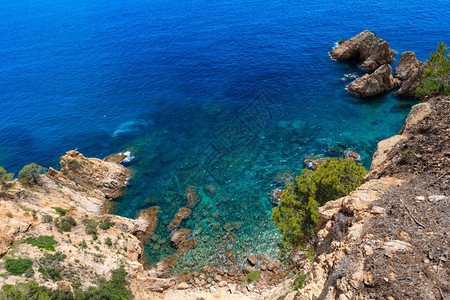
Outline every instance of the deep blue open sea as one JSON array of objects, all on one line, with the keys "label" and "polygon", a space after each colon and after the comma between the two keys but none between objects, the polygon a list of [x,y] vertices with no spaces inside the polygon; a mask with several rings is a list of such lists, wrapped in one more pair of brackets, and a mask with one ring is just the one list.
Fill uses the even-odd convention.
[{"label": "deep blue open sea", "polygon": [[[415,103],[396,98],[392,93],[369,101],[363,101],[348,95],[344,88],[350,81],[343,76],[350,73],[364,74],[354,66],[332,61],[327,54],[339,39],[351,37],[368,28],[384,39],[399,53],[408,50],[414,51],[420,60],[426,59],[440,41],[450,43],[450,1],[274,1],[196,0],[184,1],[132,0],[126,1],[18,0],[0,2],[0,164],[15,174],[27,163],[36,162],[45,166],[58,167],[58,157],[71,149],[77,149],[87,156],[102,157],[122,151],[130,151],[134,159],[126,164],[135,171],[125,195],[118,200],[115,213],[134,218],[140,210],[155,205],[161,206],[160,226],[146,248],[151,263],[174,252],[166,228],[176,210],[185,204],[184,189],[188,186],[196,186],[203,200],[194,208],[191,218],[181,225],[193,230],[199,245],[178,262],[177,269],[221,261],[226,249],[248,253],[263,253],[274,258],[279,237],[269,218],[272,206],[267,197],[271,189],[283,187],[285,179],[301,171],[306,155],[335,155],[329,147],[355,150],[361,154],[364,165],[368,168],[377,142],[398,132],[410,108],[398,103]],[[205,183],[217,187],[215,198],[202,190]]]}]

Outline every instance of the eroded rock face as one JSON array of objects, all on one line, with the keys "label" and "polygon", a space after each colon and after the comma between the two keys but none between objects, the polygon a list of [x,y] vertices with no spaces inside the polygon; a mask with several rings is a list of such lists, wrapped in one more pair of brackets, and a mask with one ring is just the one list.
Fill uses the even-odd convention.
[{"label": "eroded rock face", "polygon": [[421,62],[418,68],[413,72],[411,72],[410,77],[405,80],[396,94],[398,96],[412,98],[414,98],[417,87],[421,86],[423,78],[423,75],[425,68],[430,68],[431,66],[430,62],[428,61],[424,61],[426,62]]},{"label": "eroded rock face", "polygon": [[377,69],[374,73],[365,75],[356,79],[350,84],[347,87],[348,91],[353,94],[362,97],[371,97],[379,95],[389,91],[396,87],[400,85],[400,81],[398,79],[394,79],[392,75],[392,69],[390,65],[386,64]]},{"label": "eroded rock face", "polygon": [[387,42],[379,38],[379,37],[368,30],[365,30],[349,40],[341,41],[337,47],[329,52],[332,58],[339,61],[354,61],[361,63],[360,68],[370,71],[373,71],[385,64],[394,63],[393,55],[396,53],[391,50]]},{"label": "eroded rock face", "polygon": [[394,77],[397,78],[402,81],[406,81],[408,79],[416,72],[420,65],[420,63],[417,59],[415,53],[410,51],[407,51],[402,53],[401,58],[394,72]]},{"label": "eroded rock face", "polygon": [[[104,161],[96,158],[86,158],[80,153],[74,150],[72,150],[67,152],[65,156],[62,156],[60,160],[61,168],[61,173],[66,177],[87,189],[95,189],[104,193],[106,197],[110,198],[117,197],[120,189],[124,186],[129,172],[128,169],[116,163]],[[49,176],[57,177],[53,169]]]}]

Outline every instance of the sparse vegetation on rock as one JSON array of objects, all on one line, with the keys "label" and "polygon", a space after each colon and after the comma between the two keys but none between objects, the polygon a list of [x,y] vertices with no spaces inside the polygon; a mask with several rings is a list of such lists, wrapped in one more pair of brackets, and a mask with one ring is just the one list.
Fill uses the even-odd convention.
[{"label": "sparse vegetation on rock", "polygon": [[21,183],[26,185],[31,186],[37,183],[37,180],[39,176],[39,174],[43,174],[47,169],[35,163],[30,163],[22,168],[22,169],[18,174],[18,178]]},{"label": "sparse vegetation on rock", "polygon": [[422,85],[416,89],[416,96],[419,98],[423,98],[427,96],[433,96],[439,95],[450,96],[450,58],[449,53],[447,47],[444,43],[439,43],[436,52],[430,54],[429,63],[430,61],[430,67],[425,68],[424,71]]}]

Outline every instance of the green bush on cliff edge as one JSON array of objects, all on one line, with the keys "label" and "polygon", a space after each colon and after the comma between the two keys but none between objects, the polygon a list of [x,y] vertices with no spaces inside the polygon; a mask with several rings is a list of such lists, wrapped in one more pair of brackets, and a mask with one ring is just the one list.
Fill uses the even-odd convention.
[{"label": "green bush on cliff edge", "polygon": [[275,224],[279,229],[283,239],[282,248],[299,247],[305,248],[309,245],[313,244],[315,233],[316,225],[320,218],[318,208],[327,202],[347,195],[359,186],[366,172],[364,168],[360,163],[356,163],[352,160],[329,158],[315,171],[304,169],[301,175],[296,177],[294,182],[286,185],[279,208],[274,208],[272,218]]},{"label": "green bush on cliff edge", "polygon": [[429,62],[431,63],[431,67],[424,69],[423,80],[422,85],[416,89],[416,97],[423,98],[427,96],[440,95],[450,96],[450,57],[448,52],[447,47],[444,43],[439,43],[436,52],[430,54]]}]

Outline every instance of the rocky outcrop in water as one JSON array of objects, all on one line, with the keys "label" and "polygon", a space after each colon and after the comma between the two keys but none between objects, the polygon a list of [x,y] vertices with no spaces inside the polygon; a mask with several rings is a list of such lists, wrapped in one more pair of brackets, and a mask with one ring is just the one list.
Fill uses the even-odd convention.
[{"label": "rocky outcrop in water", "polygon": [[425,68],[429,68],[431,67],[431,63],[429,61],[419,62],[419,67],[413,71],[412,71],[410,75],[402,84],[400,88],[396,94],[398,96],[410,98],[414,98],[416,93],[416,89],[421,86],[423,78],[423,76]]},{"label": "rocky outcrop in water", "polygon": [[379,95],[389,91],[396,87],[400,86],[400,81],[392,77],[392,69],[390,65],[386,64],[377,69],[374,73],[365,75],[354,80],[352,83],[347,86],[347,90],[351,93],[358,96],[363,97],[371,97]]},{"label": "rocky outcrop in water", "polygon": [[407,80],[416,72],[420,65],[420,63],[417,59],[414,52],[408,51],[402,53],[400,60],[394,72],[394,77],[397,78],[402,81],[402,82]]},{"label": "rocky outcrop in water", "polygon": [[331,51],[330,52],[330,56],[334,59],[340,61],[354,62],[361,63],[360,66],[363,70],[373,71],[385,64],[394,63],[393,55],[396,53],[391,50],[387,42],[379,38],[379,37],[368,30],[365,30],[349,40],[341,40],[338,46]]}]

